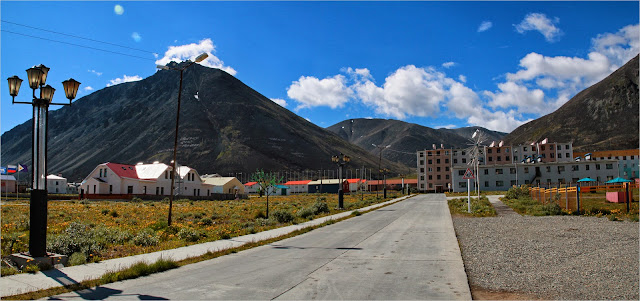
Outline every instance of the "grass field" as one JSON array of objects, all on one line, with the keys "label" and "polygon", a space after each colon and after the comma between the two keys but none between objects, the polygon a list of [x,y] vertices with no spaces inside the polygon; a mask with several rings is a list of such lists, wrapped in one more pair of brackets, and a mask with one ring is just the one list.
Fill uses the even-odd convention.
[{"label": "grass field", "polygon": [[448,204],[450,211],[452,215],[460,215],[467,216],[482,217],[497,216],[497,212],[489,201],[487,197],[481,195],[479,202],[477,197],[471,199],[471,213],[468,213],[468,202],[467,198],[452,199],[448,200]]},{"label": "grass field", "polygon": [[[168,201],[121,202],[107,201],[49,201],[48,216],[47,250],[71,256],[70,262],[78,264],[175,248],[182,246],[238,236],[303,222],[314,218],[339,213],[337,195],[327,194],[310,194],[290,196],[273,196],[269,198],[269,219],[265,219],[266,207],[266,198],[251,198],[247,200],[219,201],[198,201],[180,200],[173,203],[173,226],[167,227]],[[2,238],[2,256],[28,250],[29,212],[28,202],[16,201],[3,203],[1,224]],[[351,210],[386,201],[373,195],[364,195],[363,202],[358,195],[345,195],[344,204],[346,210]],[[391,192],[386,200],[400,196]]]},{"label": "grass field", "polygon": [[[462,197],[466,197],[468,194],[466,191],[464,192],[445,192],[445,195],[448,197],[458,196]],[[481,196],[486,195],[503,195],[507,192],[505,191],[481,191],[480,194]],[[474,195],[477,196],[477,193],[474,193],[472,190],[471,192],[471,196],[473,197]]]}]

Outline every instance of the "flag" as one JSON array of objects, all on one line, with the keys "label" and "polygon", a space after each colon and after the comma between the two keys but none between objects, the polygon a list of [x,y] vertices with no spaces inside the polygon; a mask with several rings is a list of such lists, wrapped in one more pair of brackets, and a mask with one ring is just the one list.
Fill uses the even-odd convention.
[{"label": "flag", "polygon": [[7,174],[7,168],[5,167],[0,167],[0,174],[5,175]]},{"label": "flag", "polygon": [[7,171],[9,174],[14,173],[18,172],[17,171],[17,166],[15,165],[8,165]]},{"label": "flag", "polygon": [[27,165],[18,164],[18,167],[17,168],[18,172],[28,172],[28,170]]}]

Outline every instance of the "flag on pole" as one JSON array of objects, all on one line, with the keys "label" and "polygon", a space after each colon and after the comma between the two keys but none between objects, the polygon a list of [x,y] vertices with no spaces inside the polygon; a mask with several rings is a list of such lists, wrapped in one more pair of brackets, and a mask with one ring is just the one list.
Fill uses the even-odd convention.
[{"label": "flag on pole", "polygon": [[7,174],[7,167],[0,167],[0,174],[5,175]]},{"label": "flag on pole", "polygon": [[17,166],[15,165],[8,165],[7,171],[9,174],[14,173],[18,172],[17,171]]},{"label": "flag on pole", "polygon": [[18,167],[17,168],[18,172],[28,172],[28,170],[27,165],[18,164]]}]

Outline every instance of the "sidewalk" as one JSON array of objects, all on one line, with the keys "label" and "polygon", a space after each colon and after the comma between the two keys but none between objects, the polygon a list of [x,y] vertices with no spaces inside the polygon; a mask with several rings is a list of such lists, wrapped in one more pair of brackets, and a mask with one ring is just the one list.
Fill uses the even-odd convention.
[{"label": "sidewalk", "polygon": [[[98,278],[107,272],[127,267],[142,261],[150,263],[154,262],[161,258],[170,258],[177,261],[191,257],[199,256],[211,251],[213,252],[226,249],[238,247],[251,242],[256,242],[269,239],[287,234],[297,230],[321,224],[330,220],[343,218],[350,215],[352,211],[349,211],[324,217],[300,224],[283,227],[262,232],[248,235],[183,247],[179,248],[132,256],[101,261],[101,262],[50,270],[33,274],[22,274],[4,277],[0,277],[0,297],[2,297],[61,286]],[[358,209],[360,211],[365,211],[408,198],[408,195],[400,198]]]}]

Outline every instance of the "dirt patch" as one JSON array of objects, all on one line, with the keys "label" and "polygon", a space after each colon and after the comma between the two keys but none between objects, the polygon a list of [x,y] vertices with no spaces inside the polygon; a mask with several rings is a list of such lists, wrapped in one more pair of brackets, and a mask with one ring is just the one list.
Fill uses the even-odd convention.
[{"label": "dirt patch", "polygon": [[489,290],[478,286],[471,286],[471,292],[473,300],[542,300],[544,299],[534,295],[516,292],[496,291]]}]

